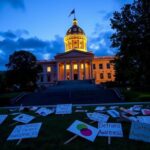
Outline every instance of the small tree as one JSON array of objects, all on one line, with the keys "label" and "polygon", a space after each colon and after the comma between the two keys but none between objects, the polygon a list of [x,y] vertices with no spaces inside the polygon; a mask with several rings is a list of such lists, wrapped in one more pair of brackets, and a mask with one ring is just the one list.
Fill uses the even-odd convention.
[{"label": "small tree", "polygon": [[9,85],[11,85],[15,84],[20,85],[21,88],[28,88],[29,85],[33,85],[34,86],[36,85],[36,81],[38,77],[38,73],[41,72],[41,66],[37,64],[37,61],[35,56],[31,53],[27,51],[21,50],[22,51],[17,51],[10,55],[9,59],[9,63],[5,65],[8,67],[8,70],[6,74],[7,76],[7,80]]}]

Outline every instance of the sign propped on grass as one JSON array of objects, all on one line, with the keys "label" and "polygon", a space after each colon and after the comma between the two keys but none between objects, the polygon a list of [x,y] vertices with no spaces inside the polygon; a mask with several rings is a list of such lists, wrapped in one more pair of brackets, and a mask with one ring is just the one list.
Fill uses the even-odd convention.
[{"label": "sign propped on grass", "polygon": [[4,121],[8,116],[9,115],[0,115],[0,123],[1,125]]},{"label": "sign propped on grass", "polygon": [[30,138],[34,138],[38,137],[38,134],[41,127],[42,123],[31,123],[33,124],[21,125],[16,126],[12,132],[7,139],[8,140],[14,140]]},{"label": "sign propped on grass", "polygon": [[150,124],[150,116],[137,116],[137,120],[142,123],[145,123]]},{"label": "sign propped on grass", "polygon": [[72,104],[60,104],[56,106],[56,114],[71,114],[72,112]]},{"label": "sign propped on grass", "polygon": [[94,121],[103,122],[107,122],[109,118],[109,116],[107,115],[95,112],[93,113],[87,113],[87,117],[92,120]]},{"label": "sign propped on grass", "polygon": [[36,117],[29,115],[25,114],[21,114],[19,115],[13,119],[15,121],[24,123],[28,123],[34,119]]},{"label": "sign propped on grass", "polygon": [[54,111],[54,109],[48,109],[43,107],[39,109],[35,112],[42,116],[46,116],[53,113]]},{"label": "sign propped on grass", "polygon": [[131,128],[130,131],[129,139],[138,140],[146,142],[149,142],[150,144],[150,125],[148,124],[136,122],[132,122]]},{"label": "sign propped on grass", "polygon": [[73,123],[67,130],[86,139],[93,142],[95,139],[97,135],[99,130],[96,128],[85,123],[78,120],[74,121]]},{"label": "sign propped on grass", "polygon": [[114,110],[109,110],[106,112],[114,118],[120,117],[120,115],[118,111]]}]

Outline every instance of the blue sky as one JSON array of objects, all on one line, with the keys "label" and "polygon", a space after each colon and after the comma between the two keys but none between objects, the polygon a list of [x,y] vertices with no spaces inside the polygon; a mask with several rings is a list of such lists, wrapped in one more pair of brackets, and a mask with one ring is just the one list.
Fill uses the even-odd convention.
[{"label": "blue sky", "polygon": [[88,39],[88,50],[93,51],[95,55],[99,56],[110,55],[114,55],[117,50],[110,48],[111,43],[109,39],[113,31],[111,30],[110,23],[110,19],[114,11],[119,11],[124,4],[133,2],[133,0],[0,0],[0,70],[6,70],[5,65],[8,61],[9,55],[15,51],[20,49],[27,50],[35,54],[38,60],[53,59],[53,56],[57,53],[64,52],[64,46],[63,39],[67,30],[72,24],[73,16],[69,17],[68,16],[71,10],[75,8],[76,12],[76,16],[78,20],[80,27],[84,29]]}]

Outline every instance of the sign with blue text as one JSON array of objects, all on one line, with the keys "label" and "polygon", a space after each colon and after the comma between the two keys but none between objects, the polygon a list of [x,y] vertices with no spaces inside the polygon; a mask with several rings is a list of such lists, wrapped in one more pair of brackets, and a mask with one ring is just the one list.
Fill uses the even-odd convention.
[{"label": "sign with blue text", "polygon": [[28,123],[34,119],[36,117],[29,115],[25,114],[21,114],[17,116],[12,120],[24,123]]},{"label": "sign with blue text", "polygon": [[130,132],[129,139],[137,140],[146,142],[150,142],[150,125],[148,124],[136,122],[133,121],[131,127]]},{"label": "sign with blue text", "polygon": [[123,137],[122,127],[121,123],[100,123],[99,121],[98,126],[99,131],[98,136],[115,137]]},{"label": "sign with blue text", "polygon": [[33,124],[20,125],[16,126],[12,132],[7,139],[8,140],[14,140],[23,139],[30,138],[34,138],[38,137],[38,134],[41,127],[42,123],[31,123]]}]

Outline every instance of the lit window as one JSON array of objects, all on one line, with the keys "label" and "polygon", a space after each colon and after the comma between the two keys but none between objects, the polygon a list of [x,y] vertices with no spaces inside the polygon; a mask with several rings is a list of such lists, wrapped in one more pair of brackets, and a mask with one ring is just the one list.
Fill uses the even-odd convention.
[{"label": "lit window", "polygon": [[84,66],[82,65],[84,64],[81,64],[81,68],[82,70]]},{"label": "lit window", "polygon": [[75,65],[74,63],[74,69],[77,69],[78,68],[76,63]]},{"label": "lit window", "polygon": [[67,64],[66,67],[67,70],[70,69],[70,65]]},{"label": "lit window", "polygon": [[47,68],[47,72],[51,72],[51,67],[49,65]]}]

